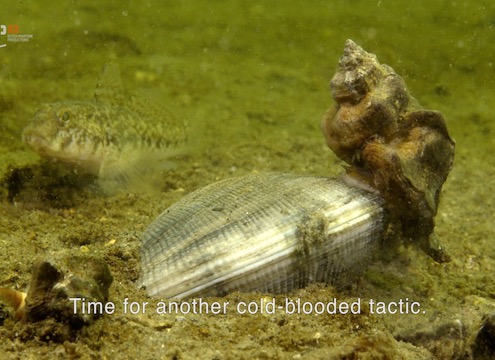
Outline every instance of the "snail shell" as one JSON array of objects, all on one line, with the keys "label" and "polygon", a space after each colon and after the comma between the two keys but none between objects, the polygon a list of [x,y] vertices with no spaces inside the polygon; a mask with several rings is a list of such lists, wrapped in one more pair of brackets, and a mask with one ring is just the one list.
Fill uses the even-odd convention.
[{"label": "snail shell", "polygon": [[199,296],[220,296],[233,291],[259,291],[277,293],[285,293],[313,282],[333,282],[345,271],[354,269],[368,259],[378,245],[385,225],[385,218],[382,199],[378,195],[348,184],[342,180],[319,177],[294,175],[279,173],[267,173],[228,179],[215,183],[191,193],[163,212],[144,232],[141,253],[142,276],[141,285],[145,286],[149,295],[165,298],[183,298]]},{"label": "snail shell", "polygon": [[385,201],[391,230],[395,238],[403,238],[405,242],[415,244],[438,262],[450,262],[450,257],[433,232],[435,225],[434,219],[439,205],[441,189],[453,165],[455,145],[455,141],[450,137],[445,120],[440,112],[422,108],[409,92],[403,79],[389,66],[378,62],[376,55],[367,52],[351,40],[347,40],[337,71],[331,81],[331,87],[336,106],[327,112],[322,122],[322,129],[327,143],[337,156],[351,166],[347,169],[348,175],[357,175],[360,180],[377,190]]}]

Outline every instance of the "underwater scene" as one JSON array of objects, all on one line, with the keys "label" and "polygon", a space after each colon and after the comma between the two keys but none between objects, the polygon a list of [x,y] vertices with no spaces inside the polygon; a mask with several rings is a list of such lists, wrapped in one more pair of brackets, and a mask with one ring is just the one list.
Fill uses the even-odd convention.
[{"label": "underwater scene", "polygon": [[22,2],[6,0],[0,6],[0,359],[491,359],[495,358],[495,123],[491,110],[495,102],[495,4],[491,1],[295,1],[120,1]]}]

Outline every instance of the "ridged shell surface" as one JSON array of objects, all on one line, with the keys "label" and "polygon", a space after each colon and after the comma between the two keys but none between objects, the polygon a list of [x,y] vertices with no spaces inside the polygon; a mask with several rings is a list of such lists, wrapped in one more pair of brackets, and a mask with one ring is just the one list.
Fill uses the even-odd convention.
[{"label": "ridged shell surface", "polygon": [[313,282],[333,282],[343,272],[358,267],[371,254],[378,244],[385,225],[383,203],[378,196],[336,179],[275,173],[266,173],[224,180],[198,190],[188,195],[162,213],[144,232],[141,254],[142,270],[141,283],[150,295],[165,298],[185,298],[197,296],[218,296],[234,291],[259,291],[277,293],[285,293]]}]

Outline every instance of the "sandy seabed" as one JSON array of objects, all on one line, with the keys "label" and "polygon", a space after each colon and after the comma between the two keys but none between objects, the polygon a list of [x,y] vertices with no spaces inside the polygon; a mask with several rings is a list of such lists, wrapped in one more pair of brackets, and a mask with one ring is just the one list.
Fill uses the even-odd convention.
[{"label": "sandy seabed", "polygon": [[[0,306],[0,354],[7,359],[73,358],[210,359],[416,359],[493,358],[495,243],[493,205],[495,201],[494,125],[490,106],[495,95],[493,18],[495,7],[491,2],[460,1],[446,6],[442,1],[415,2],[404,6],[382,2],[349,4],[342,2],[248,2],[209,3],[205,1],[189,6],[183,3],[126,5],[110,2],[53,6],[1,3],[2,23],[19,25],[19,33],[34,35],[28,42],[8,42],[0,51],[0,230],[0,286],[25,291],[36,259],[64,251],[105,261],[114,279],[107,299],[116,307],[76,331],[52,318],[33,323],[13,321],[11,308]],[[363,273],[338,288],[328,284],[314,284],[287,294],[233,293],[221,298],[196,299],[209,313],[187,309],[157,314],[158,304],[167,299],[152,299],[136,286],[140,272],[140,235],[160,212],[192,190],[227,177],[265,171],[338,176],[342,165],[326,146],[318,125],[324,113],[333,103],[327,86],[348,37],[395,69],[424,107],[442,111],[456,144],[455,166],[445,185],[436,221],[437,233],[454,260],[439,265],[413,247],[388,250]],[[191,138],[187,153],[173,159],[174,167],[158,176],[154,191],[123,191],[110,195],[101,194],[91,179],[44,162],[21,142],[22,130],[41,103],[74,99],[91,101],[99,72],[109,57],[116,54],[119,60],[127,93],[147,98],[189,124]],[[299,301],[312,309],[289,312],[286,303]],[[333,300],[347,309],[332,313],[325,308]],[[407,301],[419,303],[407,314],[398,305]],[[373,310],[370,301],[383,303],[383,313]],[[326,305],[323,311],[316,311],[319,302]],[[358,301],[360,311],[351,311]]]}]

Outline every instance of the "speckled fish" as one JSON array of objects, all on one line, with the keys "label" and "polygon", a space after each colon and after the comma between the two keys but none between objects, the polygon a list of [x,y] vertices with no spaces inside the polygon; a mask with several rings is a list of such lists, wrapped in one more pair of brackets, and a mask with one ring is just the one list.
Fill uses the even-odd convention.
[{"label": "speckled fish", "polygon": [[41,156],[76,166],[79,171],[96,175],[103,181],[126,181],[142,177],[144,171],[155,170],[166,163],[166,159],[183,151],[186,138],[185,124],[172,118],[165,112],[153,113],[150,107],[143,106],[133,99],[125,99],[123,95],[118,64],[109,62],[103,70],[95,92],[95,99],[91,101],[68,101],[43,104],[23,132],[23,141],[36,151]]}]

